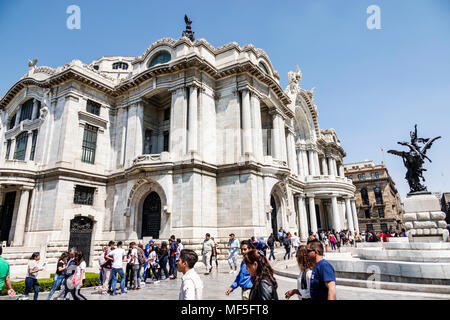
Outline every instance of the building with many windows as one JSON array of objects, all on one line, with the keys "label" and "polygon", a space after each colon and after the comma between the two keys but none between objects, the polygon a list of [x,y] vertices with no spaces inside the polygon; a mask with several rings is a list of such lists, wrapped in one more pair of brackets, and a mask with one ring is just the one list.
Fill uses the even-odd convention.
[{"label": "building with many windows", "polygon": [[369,230],[377,232],[386,232],[392,230],[400,230],[402,223],[402,206],[400,196],[391,177],[386,167],[383,163],[377,166],[373,161],[364,161],[364,162],[345,164],[345,176],[352,181],[356,188],[355,196],[358,215],[358,222],[361,230]]},{"label": "building with many windows", "polygon": [[279,84],[280,77],[265,52],[250,45],[242,47],[233,42],[216,49],[204,39],[192,41],[185,36],[177,40],[168,38],[157,41],[138,57],[107,56],[86,64],[76,60],[57,68],[31,66],[27,74],[14,84],[0,101],[0,166],[1,240],[9,246],[32,246],[59,244],[66,249],[68,245],[81,246],[87,255],[108,240],[129,240],[166,239],[173,233],[187,244],[200,243],[207,232],[221,239],[226,239],[231,231],[239,237],[266,236],[282,227],[286,230],[300,232],[301,239],[305,241],[309,230],[357,228],[353,185],[344,175],[343,158],[345,154],[335,130],[320,129],[313,92],[300,87],[301,71],[289,72],[289,85],[284,91]]}]

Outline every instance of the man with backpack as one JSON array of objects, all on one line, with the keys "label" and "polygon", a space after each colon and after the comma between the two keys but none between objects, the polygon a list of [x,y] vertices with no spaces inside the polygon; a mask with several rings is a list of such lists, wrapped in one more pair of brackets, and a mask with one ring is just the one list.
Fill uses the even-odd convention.
[{"label": "man with backpack", "polygon": [[139,277],[141,282],[144,282],[144,278],[143,273],[142,271],[145,264],[146,258],[144,249],[142,244],[140,243],[139,243],[136,248],[138,253],[139,267]]},{"label": "man with backpack", "polygon": [[291,243],[291,239],[289,237],[285,237],[283,240],[283,244],[286,252],[285,251],[284,260],[286,259],[286,255],[287,256],[289,260],[290,258]]},{"label": "man with backpack", "polygon": [[271,233],[267,241],[267,244],[270,250],[269,258],[269,262],[272,256],[275,261],[276,259],[274,255],[274,253],[275,239],[273,233]]}]

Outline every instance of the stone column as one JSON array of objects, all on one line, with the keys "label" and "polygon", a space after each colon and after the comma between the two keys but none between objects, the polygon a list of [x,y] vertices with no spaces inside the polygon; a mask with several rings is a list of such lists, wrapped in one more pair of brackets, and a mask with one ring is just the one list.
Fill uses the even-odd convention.
[{"label": "stone column", "polygon": [[16,144],[16,139],[14,138],[11,139],[11,143],[10,150],[8,160],[10,160],[14,159],[14,156]]},{"label": "stone column", "polygon": [[359,223],[357,215],[356,206],[356,201],[354,200],[351,201],[352,211],[354,224],[355,230],[356,228],[357,233],[359,233]]},{"label": "stone column", "polygon": [[315,162],[314,157],[313,150],[309,150],[308,153],[309,172],[310,175],[315,175],[316,173]]},{"label": "stone column", "polygon": [[288,158],[289,166],[293,175],[298,175],[298,167],[296,159],[295,150],[295,145],[294,136],[292,132],[290,131],[289,130],[287,140],[288,138]]},{"label": "stone column", "polygon": [[38,101],[37,99],[33,99],[33,103],[32,116],[31,120],[33,120],[37,117]]},{"label": "stone column", "polygon": [[298,174],[299,176],[303,176],[305,175],[304,170],[303,161],[302,152],[301,150],[297,150],[296,155],[297,156]]},{"label": "stone column", "polygon": [[337,168],[336,161],[333,157],[332,160],[333,171],[335,176],[338,176],[338,172]]},{"label": "stone column", "polygon": [[22,187],[20,198],[19,206],[18,210],[15,230],[14,234],[13,245],[16,246],[23,246],[26,219],[27,215],[30,192],[33,188],[26,187]]},{"label": "stone column", "polygon": [[263,149],[263,145],[261,115],[261,109],[259,97],[255,94],[252,93],[250,99],[251,103],[252,115],[252,130],[251,135],[253,138],[253,153],[256,160],[260,162],[264,162]]},{"label": "stone column", "polygon": [[25,161],[29,161],[30,159],[32,143],[32,135],[33,135],[32,131],[28,131],[27,143],[25,157]]},{"label": "stone column", "polygon": [[320,167],[318,155],[318,152],[314,150],[313,155],[314,155],[315,171],[315,175],[320,175]]},{"label": "stone column", "polygon": [[353,220],[353,215],[350,202],[350,198],[345,198],[346,216],[347,220],[348,230],[350,230],[354,235],[354,229],[355,231]]},{"label": "stone column", "polygon": [[[198,125],[197,121],[198,117],[197,115],[198,111],[198,107],[197,86],[189,86],[189,115],[188,120],[189,124],[188,139],[188,153],[197,153],[197,131]],[[245,147],[245,142],[244,145]]]},{"label": "stone column", "polygon": [[340,221],[338,207],[337,201],[337,197],[338,196],[334,195],[331,197],[332,207],[332,211],[333,225],[333,229],[336,231],[340,231]]},{"label": "stone column", "polygon": [[330,157],[327,158],[328,162],[328,171],[329,175],[335,175],[333,171],[332,158]]},{"label": "stone column", "polygon": [[144,128],[144,106],[142,101],[141,101],[137,103],[136,108],[136,130],[135,147],[135,151],[134,158],[133,159],[143,154],[144,131],[143,126]]},{"label": "stone column", "polygon": [[315,205],[314,196],[308,196],[309,202],[309,208],[310,218],[311,230],[313,233],[317,232],[317,222],[316,218]]},{"label": "stone column", "polygon": [[303,242],[307,241],[308,234],[307,213],[306,214],[305,200],[304,196],[300,196],[299,195],[298,200],[299,228],[299,233],[301,241]]},{"label": "stone column", "polygon": [[273,158],[276,159],[281,160],[281,147],[279,141],[280,143],[280,125],[278,119],[279,115],[275,112],[272,116],[273,122],[273,131],[272,144]]},{"label": "stone column", "polygon": [[22,106],[19,106],[17,112],[16,111],[15,125],[13,126],[17,126],[20,122],[20,118],[22,110]]},{"label": "stone column", "polygon": [[322,174],[324,175],[328,175],[328,169],[327,162],[325,157],[323,157],[321,158],[322,166],[322,170],[323,170]]},{"label": "stone column", "polygon": [[280,139],[281,139],[279,143],[280,143],[281,149],[280,147],[281,153],[281,160],[286,162],[288,161],[287,156],[287,149],[286,144],[287,146],[286,140],[285,127],[285,123],[284,119],[280,116],[278,116],[280,125]]},{"label": "stone column", "polygon": [[344,165],[341,163],[339,167],[339,173],[341,177],[345,177]]}]

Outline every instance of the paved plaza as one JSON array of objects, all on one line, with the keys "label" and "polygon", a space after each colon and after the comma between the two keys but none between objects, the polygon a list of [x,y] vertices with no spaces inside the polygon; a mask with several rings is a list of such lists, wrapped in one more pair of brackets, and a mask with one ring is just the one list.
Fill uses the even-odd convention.
[{"label": "paved plaza", "polygon": [[[98,294],[94,288],[82,288],[81,293],[89,300],[165,300],[178,299],[178,295],[181,282],[181,273],[178,278],[174,280],[163,280],[157,283],[147,278],[147,283],[141,290],[133,291],[130,290],[127,294],[114,296],[109,295],[105,296]],[[337,300],[450,300],[450,295],[410,292],[390,290],[383,290],[345,286],[337,285]],[[230,270],[226,261],[219,261],[219,268],[214,267],[212,271],[209,275],[204,275],[205,269],[201,262],[197,263],[195,269],[204,283],[203,299],[208,300],[241,300],[241,290],[238,289],[228,296],[224,295],[227,289],[234,280],[237,275],[228,273]],[[284,300],[284,293],[290,289],[296,288],[297,284],[296,279],[276,275],[278,286],[278,295],[280,300]],[[277,259],[276,263],[278,267],[284,264],[282,258],[283,254],[283,250],[278,249],[276,253]],[[48,292],[41,292],[39,295],[39,300],[44,300],[47,296]],[[4,296],[0,300],[9,300],[9,297]],[[288,264],[294,263],[293,257]],[[289,300],[298,300],[295,296]],[[34,295],[30,292],[30,299]]]}]

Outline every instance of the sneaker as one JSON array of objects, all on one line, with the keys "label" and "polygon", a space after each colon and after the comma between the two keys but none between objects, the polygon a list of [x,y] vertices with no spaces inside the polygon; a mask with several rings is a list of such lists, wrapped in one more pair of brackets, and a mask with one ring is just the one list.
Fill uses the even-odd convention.
[{"label": "sneaker", "polygon": [[22,295],[18,297],[17,300],[29,300],[29,297],[24,295]]},{"label": "sneaker", "polygon": [[102,295],[106,295],[105,296],[110,294],[106,293],[108,292],[103,292]]},{"label": "sneaker", "polygon": [[229,274],[231,274],[235,271],[232,270],[230,270]]},{"label": "sneaker", "polygon": [[129,292],[125,291],[123,292],[120,293],[122,294],[127,294]]},{"label": "sneaker", "polygon": [[157,280],[152,283],[156,284],[161,283],[159,282],[161,281]]}]

